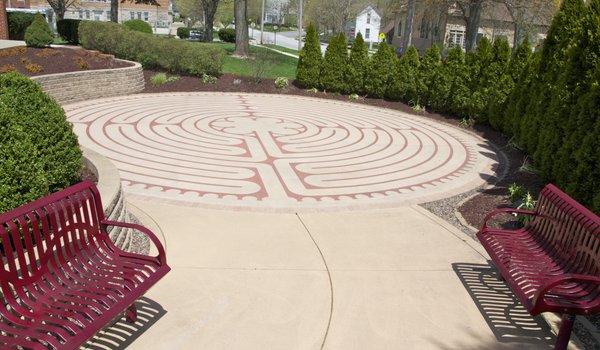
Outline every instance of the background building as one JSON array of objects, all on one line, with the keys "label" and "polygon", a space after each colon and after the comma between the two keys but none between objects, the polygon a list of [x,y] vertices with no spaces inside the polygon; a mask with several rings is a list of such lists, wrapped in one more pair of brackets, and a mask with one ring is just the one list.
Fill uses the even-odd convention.
[{"label": "background building", "polygon": [[349,31],[350,31],[349,36],[356,37],[357,33],[361,33],[365,41],[371,43],[375,43],[379,41],[378,37],[380,32],[381,22],[381,15],[372,5],[368,5],[368,6],[358,13],[356,17],[355,22],[354,28],[350,28]]}]

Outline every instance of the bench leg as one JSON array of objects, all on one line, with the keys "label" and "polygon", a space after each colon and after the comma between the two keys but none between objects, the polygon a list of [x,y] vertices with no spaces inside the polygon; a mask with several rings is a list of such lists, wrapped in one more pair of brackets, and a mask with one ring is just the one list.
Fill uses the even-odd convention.
[{"label": "bench leg", "polygon": [[135,323],[137,318],[137,311],[135,303],[132,303],[126,310],[126,321],[130,323]]},{"label": "bench leg", "polygon": [[562,319],[559,331],[555,345],[555,350],[566,350],[570,339],[571,334],[575,319],[575,315],[571,315],[563,314]]}]

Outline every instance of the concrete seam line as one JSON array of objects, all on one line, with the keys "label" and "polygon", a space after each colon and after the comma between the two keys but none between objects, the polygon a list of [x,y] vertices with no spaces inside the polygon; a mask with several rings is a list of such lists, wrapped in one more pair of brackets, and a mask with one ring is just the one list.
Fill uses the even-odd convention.
[{"label": "concrete seam line", "polygon": [[326,270],[328,277],[330,289],[330,305],[329,316],[326,329],[323,338],[320,349],[324,349],[325,345],[328,335],[331,324],[333,311],[334,294],[333,289],[333,285],[330,271],[323,253],[321,249],[312,235],[310,231],[305,223],[301,218],[299,213],[295,213],[295,214],[304,228],[318,251]]}]

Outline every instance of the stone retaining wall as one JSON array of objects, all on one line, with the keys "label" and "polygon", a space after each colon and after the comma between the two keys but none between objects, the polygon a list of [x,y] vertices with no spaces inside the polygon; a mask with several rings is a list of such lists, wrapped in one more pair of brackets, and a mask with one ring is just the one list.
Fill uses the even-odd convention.
[{"label": "stone retaining wall", "polygon": [[[97,185],[102,201],[104,211],[107,218],[111,220],[126,222],[138,222],[137,218],[130,214],[126,209],[124,197],[121,187],[120,177],[117,168],[105,157],[96,152],[82,146],[85,166],[95,174],[98,180]],[[145,235],[135,231],[118,227],[109,227],[108,232],[113,242],[123,250],[141,253],[146,253],[149,249],[149,241]]]},{"label": "stone retaining wall", "polygon": [[120,60],[131,64],[131,66],[120,68],[71,72],[36,76],[30,78],[39,83],[45,91],[56,100],[60,104],[70,103],[84,100],[104,97],[119,96],[131,94],[139,92],[143,90],[145,86],[142,67],[139,63],[135,62]]}]

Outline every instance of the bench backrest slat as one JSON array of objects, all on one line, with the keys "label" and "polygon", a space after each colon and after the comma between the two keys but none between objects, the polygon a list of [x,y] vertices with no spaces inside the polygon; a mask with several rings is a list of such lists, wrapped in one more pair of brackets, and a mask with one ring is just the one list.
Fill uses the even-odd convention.
[{"label": "bench backrest slat", "polygon": [[600,274],[600,218],[589,210],[578,203],[551,183],[541,191],[535,211],[540,215],[529,223],[527,229],[534,234],[547,251],[552,253],[553,257],[570,273],[591,274],[595,275]]}]

